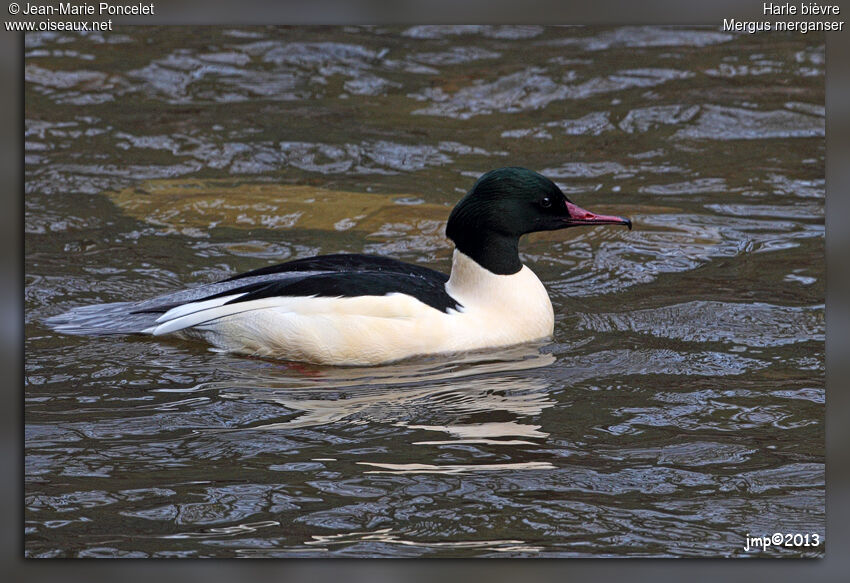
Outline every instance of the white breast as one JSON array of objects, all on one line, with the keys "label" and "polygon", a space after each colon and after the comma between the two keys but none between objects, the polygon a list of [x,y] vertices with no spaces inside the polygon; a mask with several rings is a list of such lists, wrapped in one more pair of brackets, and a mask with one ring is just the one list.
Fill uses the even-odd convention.
[{"label": "white breast", "polygon": [[457,333],[467,346],[478,348],[516,344],[551,336],[554,328],[554,313],[547,291],[535,274],[525,265],[514,275],[497,275],[483,268],[462,252],[455,250],[451,275],[446,287],[448,293],[464,306],[457,320]]}]

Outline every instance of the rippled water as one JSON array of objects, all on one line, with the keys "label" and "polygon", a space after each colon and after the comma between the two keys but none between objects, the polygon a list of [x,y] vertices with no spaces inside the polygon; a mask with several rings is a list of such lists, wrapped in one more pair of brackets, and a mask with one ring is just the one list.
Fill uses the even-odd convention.
[{"label": "rippled water", "polygon": [[[28,35],[26,39],[26,418],[25,553],[33,557],[745,556],[745,535],[824,533],[824,43],[821,35],[732,35],[712,28],[483,26],[402,28],[125,28],[113,35]],[[447,271],[451,252],[441,234],[449,209],[482,172],[505,165],[524,165],[549,175],[582,207],[632,217],[634,231],[606,228],[539,234],[523,242],[523,257],[549,288],[557,316],[554,342],[447,358],[431,357],[372,369],[319,367],[217,354],[188,341],[58,336],[42,320],[76,305],[148,296],[288,259],[339,251],[383,254]],[[748,553],[775,556],[819,556],[822,546]]]}]

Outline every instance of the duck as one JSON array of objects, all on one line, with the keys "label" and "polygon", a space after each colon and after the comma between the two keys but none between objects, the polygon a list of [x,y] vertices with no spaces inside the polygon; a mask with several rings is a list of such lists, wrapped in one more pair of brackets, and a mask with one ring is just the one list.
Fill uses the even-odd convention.
[{"label": "duck", "polygon": [[450,274],[383,256],[356,254],[333,254],[298,259],[245,272],[229,278],[145,300],[81,306],[49,319],[48,324],[57,331],[70,334],[138,334],[176,337],[205,341],[212,350],[322,365],[365,366],[385,364],[417,356],[485,350],[550,339],[554,332],[554,309],[542,281],[520,260],[519,241],[524,234],[583,226],[622,225],[632,229],[631,219],[588,212],[571,201],[554,182],[537,172],[521,167],[504,167],[482,174],[449,214],[445,235],[454,245]]}]

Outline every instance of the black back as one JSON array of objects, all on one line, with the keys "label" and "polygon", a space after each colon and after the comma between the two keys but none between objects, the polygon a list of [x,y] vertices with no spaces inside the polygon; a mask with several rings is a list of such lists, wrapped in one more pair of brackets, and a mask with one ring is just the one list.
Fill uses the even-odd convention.
[{"label": "black back", "polygon": [[306,271],[311,272],[339,272],[356,273],[365,271],[407,274],[425,278],[442,278],[443,282],[448,281],[448,275],[429,268],[402,262],[391,258],[360,254],[330,254],[299,259],[280,264],[260,268],[233,276],[224,281],[232,281],[248,277],[274,274]]},{"label": "black back", "polygon": [[[383,257],[357,254],[335,254],[301,259],[255,270],[235,276],[225,281],[231,281],[253,276],[267,276],[273,274],[281,274],[281,279],[247,284],[199,299],[201,301],[236,294],[245,294],[226,303],[231,304],[278,296],[319,297],[337,297],[382,296],[393,293],[402,293],[413,297],[439,311],[457,310],[462,306],[446,292],[445,285],[449,276],[431,269]],[[303,271],[304,277],[282,277]]]}]

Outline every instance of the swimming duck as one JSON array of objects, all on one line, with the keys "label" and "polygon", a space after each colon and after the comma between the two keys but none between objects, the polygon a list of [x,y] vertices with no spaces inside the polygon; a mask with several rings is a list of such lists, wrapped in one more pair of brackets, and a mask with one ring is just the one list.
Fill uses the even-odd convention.
[{"label": "swimming duck", "polygon": [[450,213],[445,233],[455,246],[450,275],[385,257],[356,254],[336,254],[300,259],[243,273],[222,281],[138,302],[123,302],[80,307],[48,320],[57,331],[79,334],[172,334],[206,341],[218,350],[320,364],[341,365],[377,365],[416,355],[447,353],[507,346],[551,337],[554,329],[554,310],[542,282],[519,260],[518,243],[523,234],[586,225],[624,225],[631,229],[630,219],[594,214],[573,204],[555,183],[540,174],[524,168],[510,167],[491,171],[481,176]]}]

